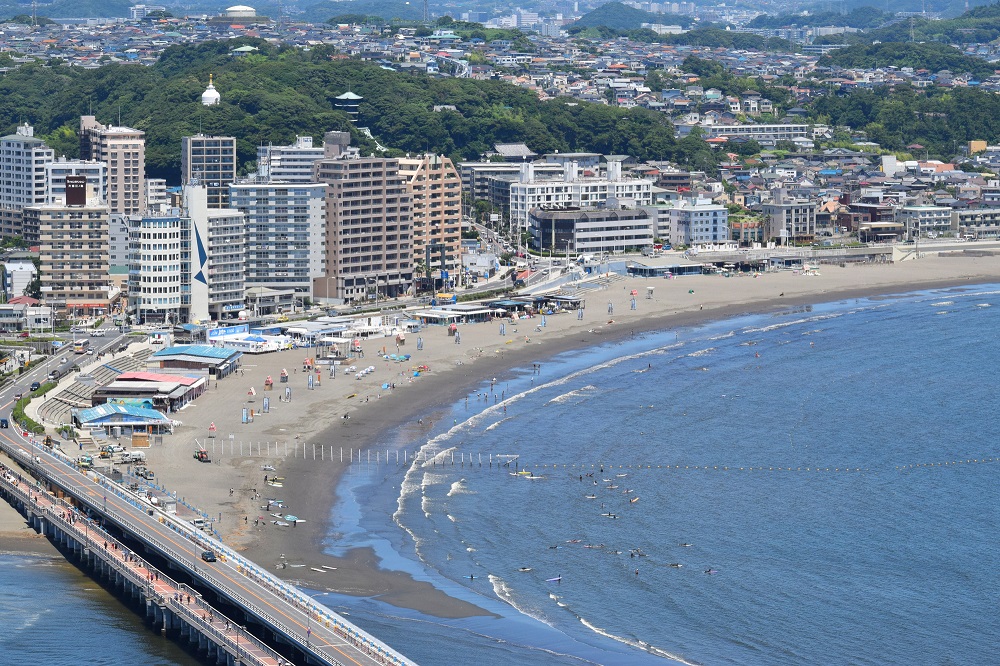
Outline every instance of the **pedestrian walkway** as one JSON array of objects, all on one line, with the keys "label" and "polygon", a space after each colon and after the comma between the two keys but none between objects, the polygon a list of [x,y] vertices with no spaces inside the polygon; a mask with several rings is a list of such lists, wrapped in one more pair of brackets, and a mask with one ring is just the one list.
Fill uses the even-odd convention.
[{"label": "pedestrian walkway", "polygon": [[126,576],[134,584],[145,591],[146,598],[158,606],[157,619],[165,618],[163,610],[168,610],[175,618],[179,618],[241,663],[265,666],[284,666],[288,662],[230,618],[226,617],[206,602],[201,595],[185,584],[175,581],[133,553],[101,528],[97,522],[84,515],[74,507],[40,490],[36,483],[4,465],[0,465],[0,485],[23,501],[30,511],[66,533],[117,572]]}]

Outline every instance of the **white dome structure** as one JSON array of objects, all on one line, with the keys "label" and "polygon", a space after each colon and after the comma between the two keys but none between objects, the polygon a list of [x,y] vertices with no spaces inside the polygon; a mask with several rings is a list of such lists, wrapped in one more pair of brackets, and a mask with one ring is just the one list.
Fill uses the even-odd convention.
[{"label": "white dome structure", "polygon": [[228,8],[224,11],[227,18],[251,18],[256,16],[256,10],[252,7],[241,5],[237,5]]},{"label": "white dome structure", "polygon": [[201,96],[201,103],[206,106],[218,105],[221,100],[221,95],[216,89],[213,83],[213,75],[210,73],[210,82],[207,88]]}]

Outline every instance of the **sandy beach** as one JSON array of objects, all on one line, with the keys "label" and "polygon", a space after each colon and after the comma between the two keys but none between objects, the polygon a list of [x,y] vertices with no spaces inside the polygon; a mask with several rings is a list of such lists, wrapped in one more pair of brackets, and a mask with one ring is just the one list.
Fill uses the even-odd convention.
[{"label": "sandy beach", "polygon": [[[173,416],[183,424],[148,452],[148,465],[157,474],[157,482],[220,521],[216,525],[227,544],[278,575],[307,588],[378,598],[388,603],[447,618],[487,614],[481,608],[449,596],[401,572],[384,570],[371,549],[355,548],[339,559],[322,552],[327,546],[350,547],[328,533],[338,480],[348,464],[339,462],[339,450],[385,451],[384,434],[401,426],[415,439],[432,429],[442,410],[496,377],[500,381],[514,369],[540,363],[543,378],[546,359],[566,350],[583,348],[646,332],[677,329],[744,313],[776,311],[816,303],[933,288],[1000,281],[1000,257],[928,257],[896,264],[822,267],[818,275],[785,272],[727,278],[715,275],[663,280],[625,279],[611,282],[607,289],[588,292],[583,321],[574,312],[548,316],[543,329],[538,318],[508,323],[503,337],[496,322],[460,325],[460,345],[441,327],[431,327],[409,337],[401,352],[413,355],[405,364],[381,359],[383,344],[389,354],[396,351],[392,338],[368,340],[359,367],[375,366],[376,370],[361,381],[341,370],[331,379],[325,366],[318,385],[309,390],[302,364],[311,349],[243,357],[243,372],[220,381],[194,403]],[[285,512],[306,520],[291,526],[275,526],[262,506],[266,498],[282,498]],[[17,530],[0,524],[0,549],[10,548]],[[193,459],[196,440],[213,453],[208,465]],[[264,485],[264,475],[282,477],[281,488]],[[255,411],[253,423],[242,423],[242,408]],[[282,368],[290,373],[288,384],[277,383]],[[259,413],[264,396],[270,399],[269,413]],[[430,368],[414,378],[412,368],[421,364]],[[275,381],[272,392],[263,391],[268,375]],[[631,311],[631,290],[637,290],[636,309]],[[279,400],[287,386],[292,392],[290,401]],[[210,423],[216,425],[215,439],[208,439]],[[423,338],[423,350],[416,350],[416,335]],[[647,298],[647,287],[654,287],[653,298]]]}]

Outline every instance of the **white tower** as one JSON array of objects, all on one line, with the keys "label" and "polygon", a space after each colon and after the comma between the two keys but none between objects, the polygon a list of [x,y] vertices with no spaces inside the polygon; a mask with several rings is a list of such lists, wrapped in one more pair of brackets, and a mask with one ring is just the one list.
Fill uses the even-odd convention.
[{"label": "white tower", "polygon": [[216,89],[213,83],[213,75],[210,73],[210,82],[207,88],[200,98],[203,105],[208,106],[220,104],[221,96]]}]

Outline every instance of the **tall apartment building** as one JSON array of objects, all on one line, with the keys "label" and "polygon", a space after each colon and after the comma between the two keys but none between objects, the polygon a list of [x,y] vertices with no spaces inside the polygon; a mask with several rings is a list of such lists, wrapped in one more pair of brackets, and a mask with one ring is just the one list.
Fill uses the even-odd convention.
[{"label": "tall apartment building", "polygon": [[[97,197],[81,195],[69,197],[67,203],[37,205],[23,209],[25,220],[31,219],[38,230],[39,257],[41,269],[41,291],[43,298],[50,306],[79,314],[101,315],[108,313],[110,293],[109,265],[107,248],[109,241],[109,211],[107,205]],[[82,180],[80,190],[85,190]]]},{"label": "tall apartment building", "polygon": [[127,217],[130,252],[129,257],[128,310],[138,324],[187,322],[189,318],[191,291],[191,220],[176,209],[171,214],[151,213],[144,216]]},{"label": "tall apartment building", "polygon": [[143,131],[121,126],[106,126],[97,122],[94,116],[82,116],[80,128],[80,160],[104,161],[108,166],[107,204],[112,212],[130,215],[145,212],[145,136]]},{"label": "tall apartment building", "polygon": [[182,185],[187,185],[195,181],[205,184],[207,188],[208,204],[209,208],[225,208],[229,206],[229,185],[236,180],[236,139],[232,137],[221,137],[200,135],[182,137],[182,147],[181,170]]},{"label": "tall apartment building", "polygon": [[191,249],[190,266],[190,308],[189,317],[191,321],[218,321],[237,318],[239,311],[245,309],[246,217],[241,211],[228,208],[214,208],[209,206],[207,186],[201,185],[185,185],[184,190],[185,209],[191,223],[191,233],[188,245]]},{"label": "tall apartment building", "polygon": [[410,200],[413,258],[414,265],[424,263],[427,259],[427,247],[433,248],[430,266],[439,267],[440,249],[433,246],[443,246],[446,269],[454,273],[461,264],[461,227],[462,223],[461,206],[461,179],[451,160],[446,157],[426,153],[418,158],[399,158],[399,174],[406,179]]},{"label": "tall apartment building", "polygon": [[314,183],[313,176],[315,162],[324,156],[324,148],[313,146],[313,138],[309,136],[296,136],[295,144],[287,146],[260,146],[257,151],[258,159],[258,177],[273,182],[282,181],[292,183]]},{"label": "tall apartment building", "polygon": [[40,139],[33,136],[33,127],[26,123],[17,127],[14,134],[0,138],[0,236],[9,237],[22,235],[21,222],[21,213],[24,207],[44,203],[45,187],[45,164],[54,160],[54,152]]},{"label": "tall apartment building", "polygon": [[313,282],[325,274],[325,185],[317,183],[256,182],[249,181],[231,184],[230,199],[232,207],[243,212],[246,217],[246,287],[264,286],[273,289],[292,289],[300,296],[313,297]]},{"label": "tall apartment building", "polygon": [[410,216],[410,199],[406,180],[399,172],[399,160],[390,158],[364,157],[348,148],[350,137],[347,132],[329,132],[325,141],[325,157],[316,163],[316,180],[326,185],[327,236],[326,241],[326,275],[315,282],[314,293],[322,297],[352,301],[366,298],[369,293],[389,298],[403,294],[409,289],[413,279],[413,261]]}]

